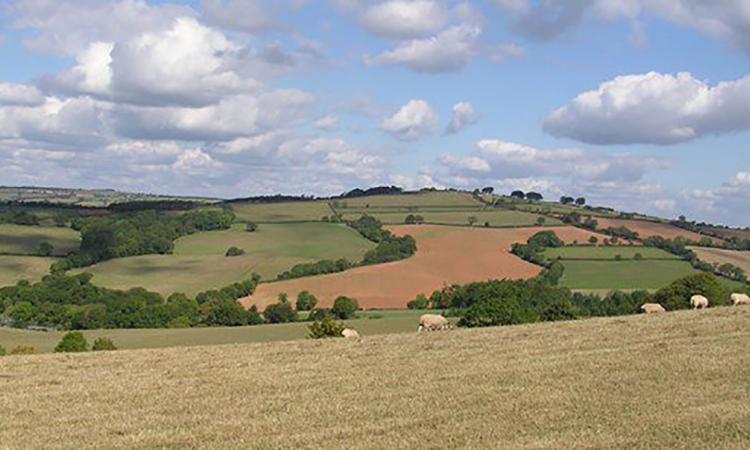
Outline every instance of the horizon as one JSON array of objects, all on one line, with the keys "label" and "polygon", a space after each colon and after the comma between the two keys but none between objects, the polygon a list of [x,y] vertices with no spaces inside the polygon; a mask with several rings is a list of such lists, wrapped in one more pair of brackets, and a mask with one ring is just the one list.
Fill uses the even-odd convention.
[{"label": "horizon", "polygon": [[750,118],[745,109],[750,100],[750,11],[742,1],[714,3],[697,0],[473,1],[433,0],[235,1],[72,0],[55,2],[1,0],[0,5],[0,58],[7,63],[0,73],[0,160],[3,185],[115,190],[159,195],[229,199],[283,193],[331,196],[359,187],[395,185],[411,190],[429,187],[469,190],[490,185],[504,195],[514,190],[537,191],[553,202],[563,195],[584,196],[593,204],[669,218],[685,215],[692,220],[744,227],[750,225]]}]

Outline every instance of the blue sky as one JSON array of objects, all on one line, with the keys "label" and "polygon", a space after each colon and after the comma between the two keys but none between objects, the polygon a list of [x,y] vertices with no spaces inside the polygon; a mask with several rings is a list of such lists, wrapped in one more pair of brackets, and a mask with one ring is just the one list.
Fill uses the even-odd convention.
[{"label": "blue sky", "polygon": [[384,0],[276,1],[254,0],[156,1],[137,0],[0,0],[0,165],[4,168],[0,184],[100,187],[163,193],[232,197],[273,193],[335,194],[361,185],[396,184],[409,188],[495,186],[498,191],[536,190],[553,199],[563,194],[588,197],[590,202],[673,217],[682,213],[694,219],[750,226],[750,113],[750,2],[695,0]]}]

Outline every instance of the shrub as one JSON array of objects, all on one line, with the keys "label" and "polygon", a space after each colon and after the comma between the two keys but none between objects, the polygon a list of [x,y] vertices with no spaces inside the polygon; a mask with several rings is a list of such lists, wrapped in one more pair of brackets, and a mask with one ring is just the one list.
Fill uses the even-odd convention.
[{"label": "shrub", "polygon": [[252,222],[248,222],[245,227],[245,230],[248,232],[253,232],[257,231],[258,227],[258,226],[256,223]]},{"label": "shrub", "polygon": [[540,320],[545,321],[573,320],[577,318],[575,311],[575,306],[570,302],[566,300],[559,300],[551,303],[542,308],[540,315]]},{"label": "shrub", "polygon": [[247,318],[247,325],[256,325],[263,324],[265,321],[260,313],[259,313],[256,305],[252,305],[246,312]]},{"label": "shrub", "polygon": [[341,296],[335,299],[333,307],[331,310],[332,314],[336,317],[343,320],[348,319],[355,317],[356,311],[360,308],[356,299],[355,299],[344,296]]},{"label": "shrub", "polygon": [[54,251],[54,246],[47,242],[44,242],[40,243],[36,251],[37,256],[42,256],[46,257],[52,255]]},{"label": "shrub", "polygon": [[63,336],[62,340],[57,345],[54,349],[54,352],[84,352],[88,351],[88,344],[82,333],[76,331],[74,332],[69,332]]},{"label": "shrub", "polygon": [[292,307],[288,300],[287,294],[279,294],[279,303],[272,304],[267,306],[263,313],[266,320],[270,323],[287,323],[296,321],[297,317],[296,311]]},{"label": "shrub", "polygon": [[492,299],[484,299],[474,304],[467,308],[459,322],[459,326],[472,327],[477,327],[518,324],[524,322],[517,300],[512,298],[496,298]]},{"label": "shrub", "polygon": [[26,355],[33,354],[36,352],[34,347],[30,346],[27,346],[21,345],[16,347],[9,352],[9,355]]},{"label": "shrub", "polygon": [[237,247],[232,246],[226,251],[225,256],[229,257],[240,256],[245,254],[244,250]]},{"label": "shrub", "polygon": [[639,252],[637,253],[635,253],[634,258],[636,260],[642,260],[644,259],[642,254]]},{"label": "shrub", "polygon": [[317,309],[313,309],[310,313],[308,317],[309,320],[316,321],[320,321],[324,318],[328,316],[332,316],[331,310],[327,308],[321,308]]},{"label": "shrub", "polygon": [[312,339],[329,338],[342,337],[342,332],[345,327],[343,323],[335,321],[330,315],[326,315],[320,321],[316,321],[308,326],[310,332],[308,337]]},{"label": "shrub", "polygon": [[596,245],[598,242],[598,238],[595,236],[591,236],[589,239],[589,243],[593,245]]},{"label": "shrub", "polygon": [[418,294],[415,299],[407,303],[407,309],[429,309],[429,299],[423,294]]},{"label": "shrub", "polygon": [[318,301],[316,297],[307,291],[303,291],[298,294],[296,303],[296,307],[297,311],[308,311],[313,309],[317,305]]},{"label": "shrub", "polygon": [[617,254],[614,256],[614,260],[619,261],[623,260],[622,259],[622,255],[621,254]]},{"label": "shrub", "polygon": [[113,351],[118,349],[110,338],[102,337],[98,337],[94,342],[92,347],[92,351]]},{"label": "shrub", "polygon": [[659,303],[668,310],[686,309],[690,308],[690,296],[699,294],[708,298],[712,306],[728,305],[729,301],[729,291],[719,281],[714,275],[707,273],[697,273],[680,279],[675,281],[668,286],[657,291],[653,296],[652,302]]},{"label": "shrub", "polygon": [[1,345],[0,346],[0,357],[3,356],[5,356],[7,353],[6,349]]}]

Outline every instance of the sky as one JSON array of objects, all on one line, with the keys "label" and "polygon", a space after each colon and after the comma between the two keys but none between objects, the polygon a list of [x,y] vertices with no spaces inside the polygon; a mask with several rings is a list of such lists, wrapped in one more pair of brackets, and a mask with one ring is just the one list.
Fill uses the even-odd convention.
[{"label": "sky", "polygon": [[411,190],[426,187],[470,189],[492,185],[499,193],[535,190],[551,200],[564,195],[586,197],[590,203],[673,218],[684,213],[689,219],[749,227],[750,221],[750,0],[275,0],[0,0],[0,184],[115,189],[163,194],[238,197],[278,193],[332,195],[358,187],[395,184]]}]

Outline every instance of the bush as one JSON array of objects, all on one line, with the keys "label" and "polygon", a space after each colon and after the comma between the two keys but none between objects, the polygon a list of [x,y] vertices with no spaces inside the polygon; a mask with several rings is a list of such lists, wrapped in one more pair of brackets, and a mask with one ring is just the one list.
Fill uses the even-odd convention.
[{"label": "bush", "polygon": [[459,321],[459,326],[472,327],[476,327],[506,325],[519,324],[524,322],[517,300],[512,298],[505,299],[484,299],[471,305],[464,313],[463,317]]},{"label": "bush", "polygon": [[9,355],[26,355],[33,354],[36,352],[34,347],[30,346],[25,346],[21,345],[16,347],[10,351]]},{"label": "bush", "polygon": [[258,227],[258,225],[257,224],[252,222],[248,222],[245,227],[245,230],[248,232],[253,232],[257,231]]},{"label": "bush", "polygon": [[635,253],[634,258],[636,260],[642,260],[644,259],[642,254],[639,252],[637,253]]},{"label": "bush", "polygon": [[714,275],[707,273],[698,273],[675,281],[668,286],[657,291],[653,296],[652,302],[659,303],[668,310],[686,309],[690,308],[690,297],[697,294],[702,295],[709,299],[711,306],[719,306],[729,304],[729,298],[730,292],[719,281]]},{"label": "bush", "polygon": [[74,332],[68,332],[57,345],[54,349],[54,352],[88,352],[88,344],[82,333],[76,331]]},{"label": "bush", "polygon": [[355,317],[356,311],[360,308],[356,299],[355,299],[344,296],[341,296],[335,299],[333,307],[331,311],[334,316],[342,320],[349,319]]},{"label": "bush", "polygon": [[47,242],[44,242],[40,243],[35,253],[39,256],[47,257],[52,255],[54,251],[54,246]]},{"label": "bush", "polygon": [[245,254],[244,250],[237,247],[232,246],[226,251],[225,256],[229,257],[240,256]]},{"label": "bush", "polygon": [[423,294],[418,294],[415,299],[407,303],[407,309],[416,309],[418,310],[423,309],[429,309],[429,299]]},{"label": "bush", "polygon": [[0,357],[3,356],[5,356],[7,353],[6,349],[1,345],[0,346]]},{"label": "bush", "polygon": [[619,261],[623,260],[622,259],[622,255],[621,254],[617,254],[614,256],[614,260]]},{"label": "bush", "polygon": [[330,315],[326,315],[320,321],[316,321],[308,326],[310,332],[308,337],[312,339],[329,338],[342,337],[342,332],[345,327],[343,323],[335,321]]},{"label": "bush", "polygon": [[263,313],[265,320],[271,323],[287,323],[297,321],[297,316],[296,312],[292,307],[288,300],[286,294],[279,294],[279,303],[272,304],[267,306]]},{"label": "bush", "polygon": [[320,321],[323,319],[328,316],[332,316],[331,310],[327,308],[321,308],[317,309],[313,309],[310,313],[308,317],[308,320],[316,321]]},{"label": "bush", "polygon": [[113,351],[118,349],[110,338],[102,337],[98,337],[94,342],[92,347],[92,351]]},{"label": "bush", "polygon": [[313,309],[317,305],[318,301],[316,297],[307,291],[303,291],[298,294],[296,304],[296,311],[309,311]]}]

